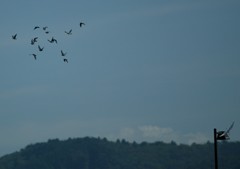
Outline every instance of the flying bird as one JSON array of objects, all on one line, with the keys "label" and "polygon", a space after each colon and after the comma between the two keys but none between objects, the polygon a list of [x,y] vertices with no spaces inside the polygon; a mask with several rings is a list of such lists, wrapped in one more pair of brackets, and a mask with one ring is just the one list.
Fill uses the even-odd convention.
[{"label": "flying bird", "polygon": [[44,29],[42,30],[47,31],[45,30],[49,27],[46,26],[42,28]]},{"label": "flying bird", "polygon": [[34,39],[31,39],[31,45],[34,45],[35,44]]},{"label": "flying bird", "polygon": [[61,54],[62,56],[66,56],[67,53],[66,52],[64,53],[61,49]]},{"label": "flying bird", "polygon": [[72,35],[72,29],[67,32],[66,30],[65,32],[66,34],[71,35]]},{"label": "flying bird", "polygon": [[17,34],[13,35],[12,34],[12,39],[15,40],[17,39]]},{"label": "flying bird", "polygon": [[53,42],[57,43],[57,41],[53,36],[51,40],[47,40],[51,43],[55,43]]},{"label": "flying bird", "polygon": [[38,37],[36,37],[32,39],[34,40],[32,41],[37,42]]},{"label": "flying bird", "polygon": [[234,126],[234,122],[233,122],[230,127],[229,127],[227,131],[221,131],[217,132],[217,139],[221,140],[225,140],[230,139],[229,135],[230,131],[233,127]]},{"label": "flying bird", "polygon": [[82,22],[80,22],[80,27],[81,27],[86,24]]},{"label": "flying bird", "polygon": [[68,63],[68,60],[66,58],[62,60],[65,62]]},{"label": "flying bird", "polygon": [[43,51],[44,47],[41,48],[39,44],[38,47],[39,51]]},{"label": "flying bird", "polygon": [[52,40],[47,40],[51,43],[55,42],[51,39]]},{"label": "flying bird", "polygon": [[36,55],[37,56],[38,55],[34,54],[29,54],[33,56],[36,61],[37,59]]},{"label": "flying bird", "polygon": [[35,26],[34,29],[35,30],[41,28],[39,26]]},{"label": "flying bird", "polygon": [[53,37],[52,36],[52,41],[56,43],[57,43],[57,40]]},{"label": "flying bird", "polygon": [[37,41],[38,37],[34,37],[36,38],[31,39],[31,45],[34,45]]},{"label": "flying bird", "polygon": [[230,127],[229,127],[227,131],[224,132],[224,135],[228,135],[229,134],[231,129],[233,128],[234,124],[234,122],[233,122]]}]

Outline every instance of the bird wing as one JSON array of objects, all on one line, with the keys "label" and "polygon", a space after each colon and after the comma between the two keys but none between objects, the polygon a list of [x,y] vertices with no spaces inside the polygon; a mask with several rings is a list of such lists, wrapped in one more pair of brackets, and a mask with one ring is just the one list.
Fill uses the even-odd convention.
[{"label": "bird wing", "polygon": [[230,132],[230,131],[233,127],[234,125],[234,121],[226,132],[226,134]]},{"label": "bird wing", "polygon": [[72,33],[72,29],[67,32],[66,30],[65,33],[69,35]]},{"label": "bird wing", "polygon": [[32,40],[35,42],[37,42],[38,37],[36,37]]},{"label": "bird wing", "polygon": [[11,36],[13,37],[11,38],[16,39],[17,35],[17,34]]},{"label": "bird wing", "polygon": [[34,30],[38,28],[39,28],[39,26],[35,26],[34,29]]},{"label": "bird wing", "polygon": [[41,48],[39,44],[38,47],[39,51],[42,51],[44,47]]},{"label": "bird wing", "polygon": [[234,125],[234,121],[229,128],[227,129],[229,130],[227,130],[220,135],[220,137],[224,136],[228,136],[228,135],[230,131],[233,127]]}]

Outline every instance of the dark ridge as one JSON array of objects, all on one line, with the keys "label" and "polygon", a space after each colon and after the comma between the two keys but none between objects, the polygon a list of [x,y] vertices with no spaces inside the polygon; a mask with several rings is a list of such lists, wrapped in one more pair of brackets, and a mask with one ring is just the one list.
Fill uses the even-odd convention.
[{"label": "dark ridge", "polygon": [[[109,141],[105,138],[96,138],[87,137],[83,138],[70,138],[66,140],[52,139],[44,143],[38,143],[29,145],[17,152],[4,156],[0,158],[0,169],[214,169],[214,162],[213,143],[208,142],[204,144],[198,144],[186,145],[182,144],[178,145],[174,142],[168,143],[161,142],[149,143],[145,142],[139,143],[133,142],[131,143],[124,140]],[[218,148],[219,150],[219,169],[240,169],[240,142],[219,142]]]}]

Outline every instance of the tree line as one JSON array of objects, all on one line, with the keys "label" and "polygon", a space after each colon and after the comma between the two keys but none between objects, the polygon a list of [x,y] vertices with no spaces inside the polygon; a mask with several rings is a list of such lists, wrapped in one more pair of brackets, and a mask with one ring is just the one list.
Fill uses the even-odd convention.
[{"label": "tree line", "polygon": [[[150,143],[144,142],[140,143],[132,142],[128,142],[125,140],[110,141],[104,138],[83,137],[85,138],[70,138],[66,140],[52,139],[42,143],[31,144],[20,150],[11,154],[0,157],[0,169],[214,169],[214,147],[213,143],[208,142],[204,144],[195,144],[189,145],[179,144],[179,145],[172,141],[171,143],[158,142]],[[240,169],[240,142],[219,142],[218,147],[219,165],[219,169]]]}]

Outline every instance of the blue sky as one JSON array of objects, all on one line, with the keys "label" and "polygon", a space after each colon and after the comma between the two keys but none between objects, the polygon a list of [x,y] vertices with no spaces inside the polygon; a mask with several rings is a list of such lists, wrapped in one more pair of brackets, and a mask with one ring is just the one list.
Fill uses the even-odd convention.
[{"label": "blue sky", "polygon": [[[111,140],[124,139],[131,141],[163,141],[168,142],[172,140],[178,143],[190,144],[194,142],[201,143],[213,140],[213,128],[224,131],[235,120],[235,125],[231,133],[231,141],[239,141],[240,95],[240,46],[240,33],[239,12],[240,2],[236,0],[191,1],[187,0],[180,1],[152,0],[126,0],[116,1],[104,0],[100,1],[72,0],[30,1],[2,0],[0,8],[1,29],[0,34],[1,61],[0,66],[0,131],[1,135],[0,146],[1,155],[16,151],[31,143],[41,142],[53,138],[66,139],[70,137],[98,136],[107,138]],[[38,45],[44,46],[44,51],[40,53],[37,49],[37,45],[31,46],[30,41],[35,35],[39,37]],[[33,30],[35,25],[48,26],[49,35],[45,34],[42,29]],[[69,63],[64,63],[59,50],[66,50]],[[47,40],[53,36],[58,40],[58,44],[50,44]],[[72,29],[74,34],[68,36],[63,32]],[[81,21],[87,23],[83,28],[78,27]],[[11,35],[18,33],[16,41],[12,40]],[[37,60],[33,60],[32,53],[37,53]]]}]

